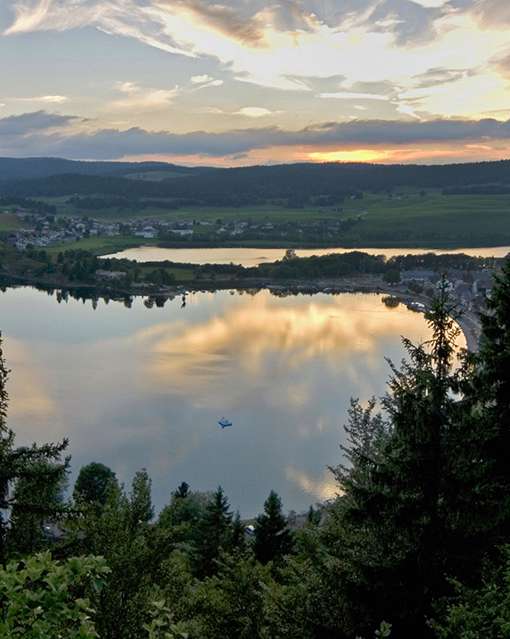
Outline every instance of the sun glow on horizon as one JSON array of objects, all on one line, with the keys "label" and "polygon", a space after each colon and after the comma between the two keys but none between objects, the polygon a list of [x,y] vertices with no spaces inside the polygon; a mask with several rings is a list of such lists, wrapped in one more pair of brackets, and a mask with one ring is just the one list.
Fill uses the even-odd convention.
[{"label": "sun glow on horizon", "polygon": [[387,151],[384,151],[372,149],[353,149],[355,150],[333,151],[325,151],[311,152],[308,157],[315,162],[374,162],[383,161],[389,159],[390,155]]}]

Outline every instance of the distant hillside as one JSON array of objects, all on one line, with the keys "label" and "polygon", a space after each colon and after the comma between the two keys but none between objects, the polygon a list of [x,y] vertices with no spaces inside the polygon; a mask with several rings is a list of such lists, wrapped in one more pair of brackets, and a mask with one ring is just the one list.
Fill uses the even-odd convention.
[{"label": "distant hillside", "polygon": [[93,176],[103,175],[126,175],[135,174],[142,179],[152,173],[157,173],[168,176],[190,175],[194,172],[199,172],[204,169],[197,169],[161,162],[142,162],[138,163],[122,162],[76,161],[58,158],[0,158],[0,181],[20,180],[45,178],[53,175],[74,174]]},{"label": "distant hillside", "polygon": [[[510,183],[510,161],[427,166],[415,165],[337,164],[302,164],[222,169],[194,169],[159,163],[91,163],[60,160],[0,160],[0,176],[2,164],[15,172],[16,162],[20,162],[18,173],[24,171],[25,178],[31,171],[42,171],[45,165],[46,175],[25,179],[5,179],[0,184],[0,193],[18,196],[102,195],[129,198],[176,198],[202,205],[225,206],[237,206],[262,203],[271,200],[284,200],[291,206],[300,206],[312,198],[323,197],[338,201],[347,196],[363,191],[383,192],[408,187],[414,189],[465,189],[476,186],[476,192],[506,192]],[[59,174],[48,174],[58,169]],[[149,178],[153,170],[154,180]]]}]

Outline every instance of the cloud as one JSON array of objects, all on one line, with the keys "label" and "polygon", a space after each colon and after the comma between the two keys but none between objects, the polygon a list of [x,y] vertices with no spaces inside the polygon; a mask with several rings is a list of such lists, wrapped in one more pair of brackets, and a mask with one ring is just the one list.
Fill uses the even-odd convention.
[{"label": "cloud", "polygon": [[445,14],[441,8],[426,6],[410,0],[384,0],[375,3],[372,11],[366,21],[372,29],[384,32],[388,30],[394,31],[395,43],[400,46],[421,44],[434,40],[437,35],[435,22]]},{"label": "cloud", "polygon": [[322,478],[317,479],[299,469],[289,465],[285,469],[286,478],[312,497],[322,502],[333,498],[339,494],[340,489],[330,472],[325,471]]},{"label": "cloud", "polygon": [[207,0],[173,0],[170,2],[162,2],[159,4],[169,6],[172,11],[177,7],[189,12],[201,21],[207,24],[209,28],[217,30],[224,35],[239,42],[255,46],[259,45],[263,39],[263,25],[254,15],[248,20],[237,11],[235,7],[208,2]]},{"label": "cloud", "polygon": [[332,93],[320,93],[318,97],[325,99],[342,99],[357,100],[361,99],[370,100],[379,100],[386,101],[389,99],[388,96],[369,93],[362,93],[343,91]]},{"label": "cloud", "polygon": [[502,57],[499,57],[492,60],[492,63],[500,74],[505,78],[510,79],[510,53],[508,53]]},{"label": "cloud", "polygon": [[116,89],[126,97],[115,100],[108,105],[108,109],[127,110],[139,110],[148,111],[161,109],[171,104],[180,93],[180,88],[177,86],[172,89],[159,89],[142,87],[132,82],[117,82]]},{"label": "cloud", "polygon": [[233,114],[240,115],[245,117],[254,118],[259,118],[268,116],[273,115],[272,111],[266,108],[258,107],[244,107]]},{"label": "cloud", "polygon": [[203,84],[208,83],[214,80],[215,79],[211,76],[206,74],[202,75],[196,75],[191,77],[190,80],[192,84]]},{"label": "cloud", "polygon": [[15,17],[13,23],[4,31],[4,35],[11,36],[39,31],[63,31],[88,26],[94,27],[105,33],[134,38],[145,44],[173,53],[189,56],[195,55],[190,47],[177,42],[173,37],[166,32],[164,21],[151,4],[134,0],[111,0],[107,2],[100,0],[74,0],[70,11],[69,0],[14,0],[13,7]]},{"label": "cloud", "polygon": [[36,112],[6,117],[0,119],[0,135],[11,136],[24,136],[36,132],[47,132],[56,128],[65,127],[73,122],[82,119],[75,116],[69,116],[49,113],[45,111],[38,111]]},{"label": "cloud", "polygon": [[35,96],[27,98],[20,99],[20,101],[42,102],[48,104],[62,104],[68,101],[68,97],[61,95],[45,95],[43,96]]},{"label": "cloud", "polygon": [[224,81],[220,79],[215,79],[217,80],[211,80],[211,81],[204,84],[201,84],[198,88],[199,90],[208,88],[213,87],[219,87],[223,85]]},{"label": "cloud", "polygon": [[[380,101],[370,110],[388,118],[392,112],[416,118],[425,114],[470,115],[478,117],[490,107],[501,108],[506,95],[503,87],[491,86],[488,78],[481,91],[473,100],[471,86],[466,86],[467,96],[439,96],[430,101],[420,93],[421,103],[411,103],[409,94],[400,101],[398,89],[421,89],[428,92],[438,86],[465,79],[479,69],[487,69],[487,62],[501,51],[503,34],[488,41],[486,32],[473,26],[472,13],[482,23],[482,16],[493,10],[505,17],[505,4],[494,0],[451,0],[442,4],[437,0],[268,0],[232,0],[228,3],[217,0],[73,0],[71,11],[69,0],[13,0],[14,20],[5,32],[9,36],[43,30],[62,31],[86,26],[96,28],[104,33],[133,38],[146,45],[171,53],[208,61],[206,74],[197,60],[197,73],[191,76],[191,86],[198,90],[217,88],[233,80],[285,91],[308,91],[327,99]],[[165,88],[149,96],[117,100],[118,109],[156,109],[158,105],[171,102],[174,96]],[[210,73],[212,59],[221,71],[221,80]],[[469,36],[470,49],[464,52],[463,46]]]},{"label": "cloud", "polygon": [[216,133],[200,131],[180,134],[167,131],[150,131],[137,127],[124,130],[114,129],[98,129],[76,130],[76,124],[82,120],[75,116],[64,116],[40,112],[0,119],[0,153],[6,155],[35,154],[87,159],[114,159],[126,156],[149,155],[190,155],[214,157],[226,157],[246,153],[253,150],[277,147],[301,147],[342,149],[421,144],[440,144],[481,141],[485,143],[510,139],[510,122],[487,118],[478,120],[443,119],[424,121],[353,120],[348,122],[333,122],[318,124],[296,131],[275,127],[237,129]]},{"label": "cloud", "polygon": [[11,101],[16,102],[37,102],[47,104],[62,104],[68,101],[69,97],[62,95],[39,95],[41,96],[19,97],[7,98]]},{"label": "cloud", "polygon": [[506,0],[476,0],[472,3],[471,10],[472,12],[484,28],[506,29],[510,24],[510,3]]},{"label": "cloud", "polygon": [[475,70],[471,69],[459,69],[437,68],[431,68],[424,73],[414,76],[415,86],[417,88],[429,88],[440,85],[447,84],[461,80],[467,77],[471,77],[475,74]]}]

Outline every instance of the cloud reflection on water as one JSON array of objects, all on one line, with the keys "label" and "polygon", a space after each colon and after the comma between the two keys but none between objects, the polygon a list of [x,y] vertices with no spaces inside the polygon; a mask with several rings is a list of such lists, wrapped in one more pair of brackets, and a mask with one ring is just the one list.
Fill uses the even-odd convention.
[{"label": "cloud reflection on water", "polygon": [[[18,432],[20,443],[70,437],[74,473],[83,464],[95,459],[113,467],[122,481],[128,482],[136,470],[145,465],[153,478],[154,496],[158,508],[167,500],[171,490],[184,479],[197,489],[211,489],[221,483],[232,501],[246,516],[258,511],[271,488],[281,493],[286,508],[303,509],[313,500],[328,497],[334,487],[325,466],[340,461],[339,445],[350,395],[365,397],[384,392],[388,371],[384,355],[397,360],[403,355],[399,337],[402,333],[416,342],[429,336],[423,317],[403,308],[388,310],[376,295],[350,295],[277,298],[264,291],[254,296],[224,293],[191,295],[186,309],[170,302],[162,309],[148,309],[137,299],[130,310],[119,304],[99,305],[96,311],[74,299],[59,307],[54,298],[33,290],[21,289],[0,295],[0,308],[9,364],[12,368],[10,420]],[[215,423],[224,414],[234,421],[234,428],[222,432]]]},{"label": "cloud reflection on water", "polygon": [[[282,301],[264,294],[253,298],[241,298],[226,312],[193,324],[175,323],[161,324],[145,329],[136,335],[138,346],[151,352],[151,357],[147,360],[149,384],[166,392],[187,393],[191,390],[205,392],[209,389],[215,389],[228,378],[235,376],[237,386],[245,382],[248,390],[254,381],[267,380],[283,371],[292,371],[305,367],[318,357],[331,371],[348,370],[350,359],[362,356],[370,367],[380,366],[379,349],[381,340],[395,335],[395,331],[419,339],[429,335],[420,321],[418,334],[416,315],[404,309],[389,311],[383,307],[378,296],[349,296],[310,298],[288,298]],[[286,395],[291,404],[299,405],[306,394],[306,387],[302,384],[289,387]]]}]

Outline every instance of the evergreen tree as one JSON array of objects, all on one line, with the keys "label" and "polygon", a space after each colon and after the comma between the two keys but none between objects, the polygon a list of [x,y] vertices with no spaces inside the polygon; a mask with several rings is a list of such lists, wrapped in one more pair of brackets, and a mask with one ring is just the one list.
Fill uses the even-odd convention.
[{"label": "evergreen tree", "polygon": [[431,341],[418,347],[404,340],[409,359],[400,370],[394,367],[388,396],[383,400],[387,420],[376,414],[373,400],[365,410],[356,402],[352,404],[348,429],[349,445],[344,449],[348,464],[337,468],[335,474],[343,493],[334,508],[326,534],[327,543],[334,558],[323,580],[330,586],[335,579],[340,582],[336,589],[338,614],[347,636],[370,635],[383,620],[393,624],[392,637],[425,637],[431,635],[426,620],[431,613],[433,600],[449,590],[444,573],[455,574],[457,556],[448,552],[453,535],[450,525],[456,515],[450,512],[449,493],[449,448],[452,423],[457,415],[457,403],[452,392],[456,379],[452,366],[458,330],[453,319],[454,310],[443,287],[427,318],[433,333]]},{"label": "evergreen tree", "polygon": [[136,473],[133,479],[130,497],[130,502],[131,518],[134,526],[148,524],[154,516],[154,509],[152,503],[151,490],[152,482],[145,468]]},{"label": "evergreen tree", "polygon": [[[9,530],[7,536],[7,543],[9,554],[27,555],[42,550],[53,541],[51,528],[47,531],[44,526],[49,523],[48,518],[49,513],[54,519],[67,513],[64,503],[65,476],[54,475],[51,480],[51,468],[48,468],[48,462],[44,461],[34,465],[34,472],[39,465],[40,473],[49,473],[47,482],[39,482],[40,474],[36,472],[31,476],[19,478],[15,483]],[[29,503],[30,508],[26,508]]]},{"label": "evergreen tree", "polygon": [[84,508],[80,516],[68,522],[68,544],[73,554],[90,554],[104,557],[110,570],[109,578],[100,598],[97,609],[97,625],[98,635],[103,639],[138,639],[143,636],[143,625],[146,621],[148,607],[152,599],[153,585],[153,575],[152,570],[155,562],[149,542],[150,527],[141,522],[133,516],[132,497],[128,498],[121,487],[113,483],[105,503],[100,509],[94,504]]},{"label": "evergreen tree", "polygon": [[[487,301],[487,312],[481,316],[482,330],[479,353],[473,360],[473,373],[462,388],[470,424],[470,447],[465,446],[464,455],[465,463],[469,463],[468,454],[477,466],[471,470],[476,480],[473,487],[480,495],[479,504],[480,542],[485,546],[506,543],[510,540],[510,321],[510,261],[507,262],[501,274],[497,279],[491,294]],[[464,452],[459,449],[459,456]]]},{"label": "evergreen tree", "polygon": [[287,521],[282,512],[282,501],[276,493],[272,490],[264,504],[264,513],[257,517],[255,525],[254,551],[257,559],[264,564],[273,561],[279,562],[286,555],[292,551],[293,543],[292,533],[287,526]]},{"label": "evergreen tree", "polygon": [[174,493],[175,498],[182,498],[182,499],[186,498],[189,494],[190,489],[189,485],[185,482],[182,482]]},{"label": "evergreen tree", "polygon": [[239,511],[236,511],[232,524],[232,537],[231,541],[233,549],[236,549],[240,551],[244,551],[246,547],[245,530],[245,526],[241,519]]},{"label": "evergreen tree", "polygon": [[200,536],[198,546],[199,563],[198,570],[199,574],[207,576],[215,573],[217,568],[216,563],[222,551],[226,551],[230,550],[232,541],[232,514],[229,509],[229,503],[220,485],[208,504],[200,526]]},{"label": "evergreen tree", "polygon": [[261,639],[272,636],[268,634],[265,610],[265,596],[272,583],[270,571],[256,562],[251,556],[245,557],[234,554],[223,558],[218,567],[217,574],[204,580],[196,586],[191,598],[189,615],[193,618],[189,626],[191,631],[190,636],[202,639]]},{"label": "evergreen tree", "polygon": [[[0,333],[0,563],[4,566],[7,556],[6,544],[9,527],[9,516],[15,507],[15,518],[12,523],[17,527],[16,531],[11,527],[10,536],[24,535],[29,539],[33,538],[34,517],[38,526],[56,514],[55,504],[46,502],[42,497],[46,489],[51,493],[55,486],[61,486],[65,479],[70,459],[61,460],[68,443],[66,439],[60,444],[33,445],[29,447],[14,447],[15,435],[8,427],[7,422],[8,397],[7,384],[9,373],[5,363],[2,346],[2,337]],[[27,486],[38,487],[37,495],[27,490]],[[26,523],[31,530],[22,530]],[[34,516],[28,518],[21,514]]]},{"label": "evergreen tree", "polygon": [[81,468],[75,483],[73,494],[75,500],[79,502],[102,504],[106,502],[111,485],[117,482],[115,473],[108,467],[101,463],[96,462],[92,462]]}]

